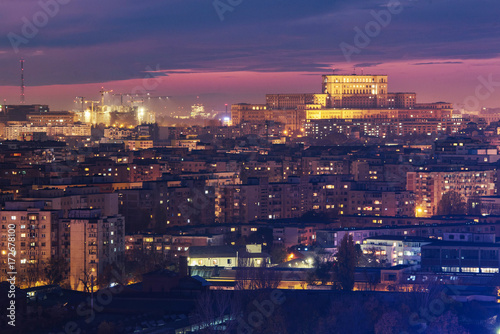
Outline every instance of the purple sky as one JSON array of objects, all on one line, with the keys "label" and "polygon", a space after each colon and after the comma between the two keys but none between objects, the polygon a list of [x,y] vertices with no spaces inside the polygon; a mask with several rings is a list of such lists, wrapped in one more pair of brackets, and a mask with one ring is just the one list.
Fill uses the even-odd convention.
[{"label": "purple sky", "polygon": [[[388,1],[336,0],[246,0],[222,14],[222,22],[211,0],[139,0],[61,0],[55,15],[44,15],[41,3],[56,3],[57,0],[0,0],[1,11],[0,42],[0,100],[12,104],[19,102],[19,58],[25,58],[27,103],[45,103],[56,109],[72,109],[76,95],[98,100],[101,86],[121,94],[151,88],[151,95],[168,95],[172,97],[165,109],[171,111],[182,105],[203,102],[210,108],[223,109],[225,103],[249,102],[264,103],[264,93],[305,92],[320,92],[320,75],[336,69],[337,73],[362,73],[389,74],[389,91],[415,91],[422,102],[443,101],[453,102],[458,106],[476,101],[482,106],[491,107],[500,106],[500,40],[498,36],[500,4],[497,0],[402,0],[398,7]],[[356,27],[363,31],[368,27],[375,28],[364,44],[355,43]],[[391,10],[390,23],[381,26],[375,19],[373,13]],[[358,47],[348,63],[342,51],[340,44]],[[26,22],[38,24],[37,32],[26,31]],[[477,89],[488,78],[496,84]],[[18,53],[12,46],[12,39],[18,42]]]}]

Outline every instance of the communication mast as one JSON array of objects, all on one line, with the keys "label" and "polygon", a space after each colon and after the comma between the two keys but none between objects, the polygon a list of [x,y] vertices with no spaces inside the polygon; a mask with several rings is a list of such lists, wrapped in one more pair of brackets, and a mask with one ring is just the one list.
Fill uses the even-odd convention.
[{"label": "communication mast", "polygon": [[25,103],[25,92],[24,75],[24,59],[21,58],[20,62],[21,64],[21,90],[20,99],[20,103],[23,104]]}]

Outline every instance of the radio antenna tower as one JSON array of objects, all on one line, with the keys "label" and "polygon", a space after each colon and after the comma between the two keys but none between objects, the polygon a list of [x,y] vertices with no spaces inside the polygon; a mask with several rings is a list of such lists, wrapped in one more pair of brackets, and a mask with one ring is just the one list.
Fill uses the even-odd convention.
[{"label": "radio antenna tower", "polygon": [[24,75],[24,59],[21,58],[20,62],[21,64],[21,90],[20,99],[20,103],[23,104],[25,103],[25,92]]}]

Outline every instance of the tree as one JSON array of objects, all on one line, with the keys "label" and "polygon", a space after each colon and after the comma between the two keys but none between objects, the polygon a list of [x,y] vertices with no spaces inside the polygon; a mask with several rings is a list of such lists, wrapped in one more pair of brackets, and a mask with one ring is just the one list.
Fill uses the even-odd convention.
[{"label": "tree", "polygon": [[112,322],[108,322],[104,321],[100,323],[97,330],[98,330],[98,334],[111,334],[116,333],[116,327],[114,323]]},{"label": "tree", "polygon": [[165,254],[157,251],[154,249],[134,249],[128,251],[124,264],[124,270],[119,270],[117,271],[127,273],[128,278],[134,281],[140,280],[141,275],[156,270],[174,266],[177,261],[172,255],[172,253]]},{"label": "tree", "polygon": [[468,334],[468,331],[458,323],[458,317],[450,311],[446,312],[434,320],[430,325],[426,333],[433,334]]},{"label": "tree", "polygon": [[377,267],[387,262],[386,259],[379,259],[375,254],[377,249],[373,248],[369,248],[364,250],[364,253],[363,251],[360,246],[361,245],[355,245],[358,256],[358,264],[356,264],[360,267]]},{"label": "tree", "polygon": [[335,268],[336,279],[340,284],[342,290],[351,291],[354,287],[355,279],[354,275],[356,266],[358,261],[358,256],[355,245],[353,241],[352,235],[346,234],[343,238],[340,244],[337,255],[337,262]]},{"label": "tree", "polygon": [[236,288],[239,289],[258,290],[261,289],[276,289],[279,285],[281,281],[281,273],[271,268],[267,268],[263,261],[260,266],[254,267],[249,265],[250,262],[248,258],[240,258],[238,268],[236,271]]},{"label": "tree", "polygon": [[45,274],[48,284],[59,284],[65,279],[68,268],[68,264],[64,258],[60,257],[54,257],[49,260],[47,265],[44,269]]},{"label": "tree", "polygon": [[467,214],[470,215],[481,215],[482,208],[482,204],[481,197],[477,195],[473,195],[468,198],[467,205]]},{"label": "tree", "polygon": [[334,265],[334,262],[330,260],[324,260],[317,256],[314,259],[314,269],[308,272],[308,274],[306,278],[306,282],[310,285],[316,285],[316,282],[319,281],[324,285],[328,282],[332,280],[331,270]]},{"label": "tree", "polygon": [[275,264],[281,263],[285,261],[287,257],[287,251],[285,247],[283,246],[276,246],[278,245],[271,247],[270,257],[271,255],[271,261],[274,265]]},{"label": "tree", "polygon": [[466,212],[466,204],[462,198],[460,194],[454,191],[449,191],[444,194],[438,204],[437,211],[437,215],[464,215]]},{"label": "tree", "polygon": [[[104,269],[100,272],[95,281],[96,287],[96,289],[109,287],[112,283],[116,283],[120,284],[124,283],[116,280],[121,277],[122,275],[120,267],[120,263],[108,263],[102,268]],[[121,275],[120,276],[120,277],[116,277],[117,274]]]},{"label": "tree", "polygon": [[91,270],[87,270],[89,271],[83,271],[82,270],[81,275],[78,279],[77,283],[72,288],[75,290],[79,287],[81,282],[81,284],[84,292],[89,292],[93,291],[96,285],[96,278]]},{"label": "tree", "polygon": [[377,323],[375,325],[375,334],[398,334],[403,332],[404,328],[403,323],[404,325],[404,320],[399,312],[394,310],[389,312],[384,313]]},{"label": "tree", "polygon": [[233,320],[240,314],[242,309],[241,300],[236,292],[209,290],[201,294],[196,301],[196,306],[191,318],[194,324],[198,324],[200,326],[199,333],[206,334],[227,334],[232,333],[236,330],[237,322]]},{"label": "tree", "polygon": [[38,264],[29,264],[24,275],[24,280],[27,288],[30,288],[36,286],[36,283],[39,279],[41,277],[40,272],[40,268]]}]

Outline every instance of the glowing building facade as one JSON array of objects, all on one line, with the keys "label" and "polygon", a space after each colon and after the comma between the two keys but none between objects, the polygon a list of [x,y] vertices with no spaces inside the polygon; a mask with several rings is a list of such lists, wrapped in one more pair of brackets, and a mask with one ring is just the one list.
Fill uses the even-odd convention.
[{"label": "glowing building facade", "polygon": [[288,130],[302,130],[305,124],[310,120],[343,119],[341,120],[366,119],[405,120],[415,119],[442,120],[452,119],[452,104],[444,102],[417,104],[416,93],[410,92],[400,92],[392,93],[388,92],[388,75],[322,75],[322,91],[318,94],[311,93],[297,94],[266,94],[266,104],[237,104],[232,106],[231,111],[233,124],[237,125],[245,122],[260,123],[267,121],[283,122]]}]

